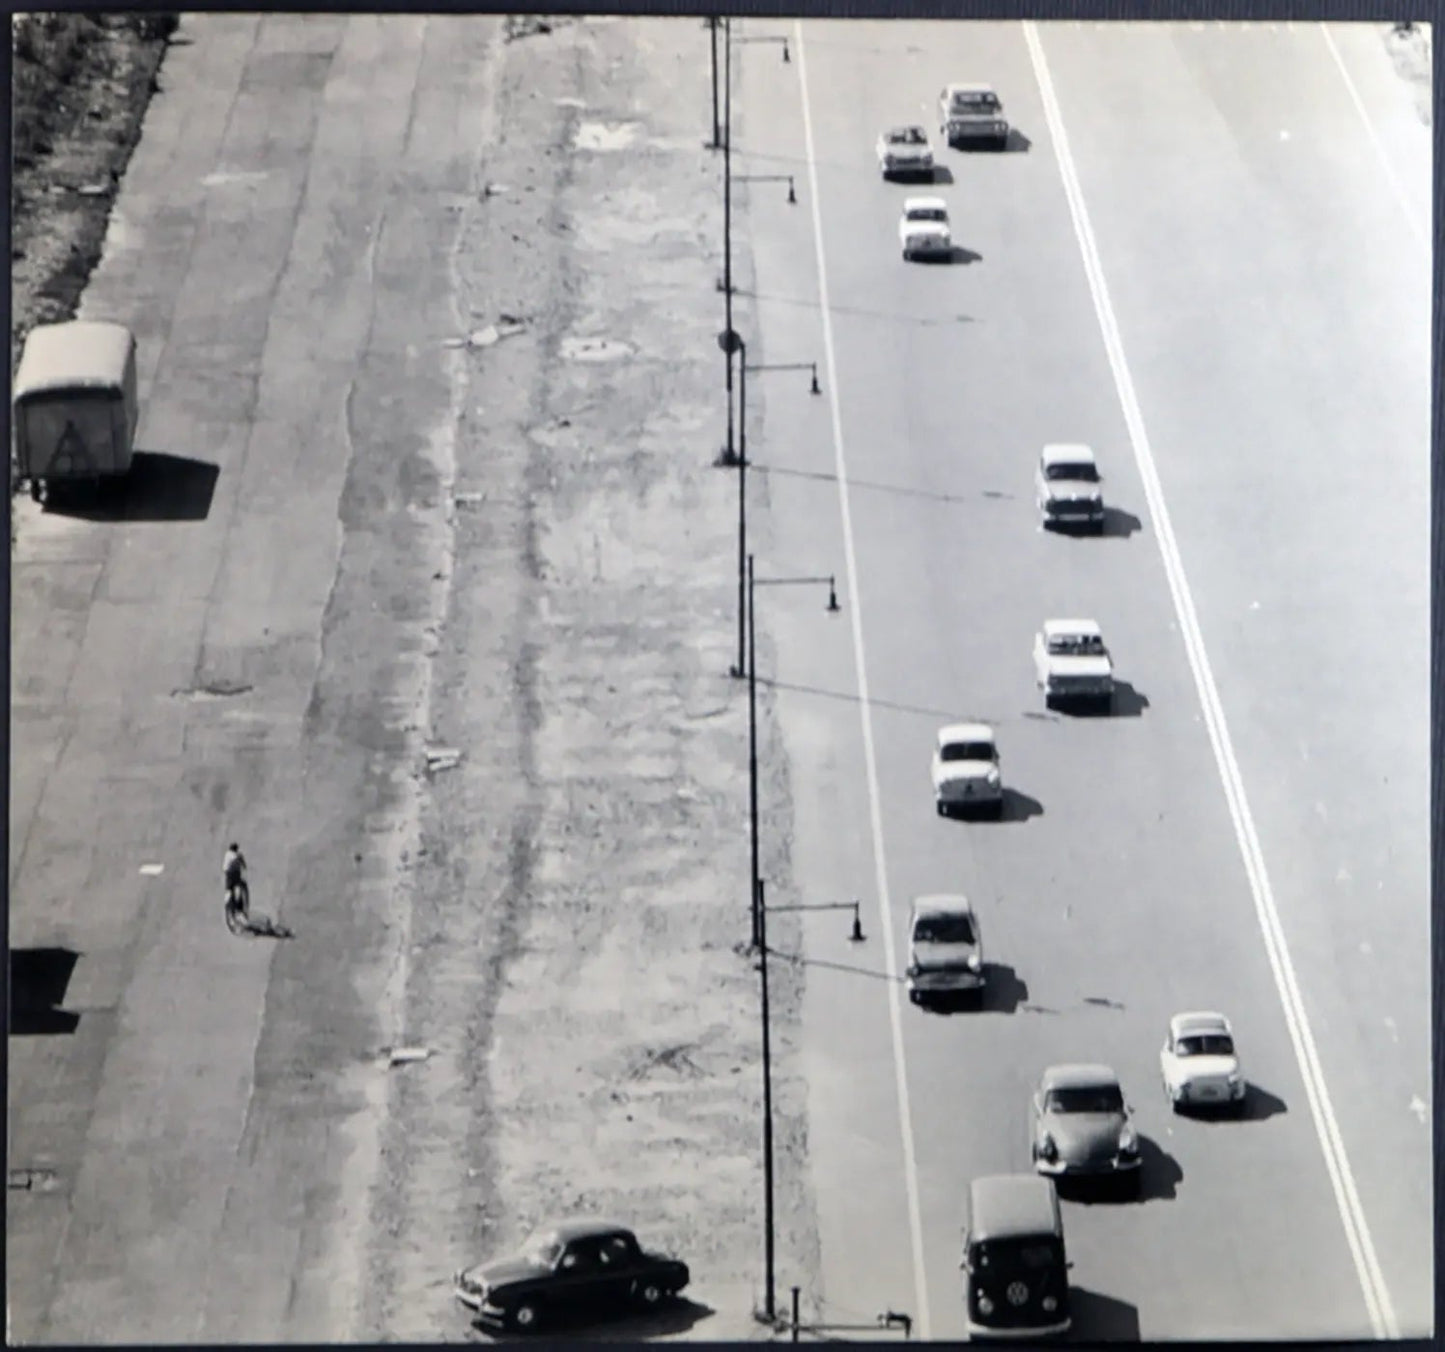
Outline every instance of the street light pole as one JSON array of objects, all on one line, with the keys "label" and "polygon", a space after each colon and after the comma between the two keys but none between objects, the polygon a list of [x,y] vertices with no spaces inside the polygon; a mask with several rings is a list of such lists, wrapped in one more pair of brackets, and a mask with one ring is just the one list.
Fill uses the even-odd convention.
[{"label": "street light pole", "polygon": [[759,880],[755,896],[755,904],[760,930],[759,964],[760,968],[763,1075],[763,1129],[765,1212],[765,1320],[771,1324],[775,1318],[775,1264],[772,1105],[768,963],[763,885]]},{"label": "street light pole", "polygon": [[762,916],[759,844],[756,691],[753,571],[753,559],[750,554],[747,558],[748,674],[749,704],[749,773],[752,900],[751,935],[753,947],[765,955]]},{"label": "street light pole", "polygon": [[[725,332],[733,331],[733,292],[731,276],[731,181],[730,158],[731,123],[731,62],[732,42],[730,34],[730,16],[723,18],[724,36],[724,88],[723,151],[724,173],[724,264],[723,285],[725,300]],[[733,393],[733,353],[729,349],[726,354],[727,429],[726,458],[730,460],[734,453]]]},{"label": "street light pole", "polygon": [[716,150],[720,147],[719,121],[718,74],[718,58],[717,39],[719,20],[717,15],[709,16],[708,23],[710,34],[711,65],[712,121],[712,136],[711,149]]}]

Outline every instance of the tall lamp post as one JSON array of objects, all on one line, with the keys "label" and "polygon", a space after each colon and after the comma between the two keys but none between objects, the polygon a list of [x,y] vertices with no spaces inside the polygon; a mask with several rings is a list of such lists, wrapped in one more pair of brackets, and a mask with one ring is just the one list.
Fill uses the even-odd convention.
[{"label": "tall lamp post", "polygon": [[764,886],[759,869],[759,836],[756,703],[755,588],[761,586],[829,584],[828,610],[835,614],[839,609],[833,576],[755,579],[753,555],[746,556],[748,653],[747,668],[749,695],[749,760],[752,922],[752,943],[759,960],[763,1075],[763,1129],[765,1237],[765,1292],[764,1319],[771,1323],[776,1317],[773,1154],[769,992]]}]

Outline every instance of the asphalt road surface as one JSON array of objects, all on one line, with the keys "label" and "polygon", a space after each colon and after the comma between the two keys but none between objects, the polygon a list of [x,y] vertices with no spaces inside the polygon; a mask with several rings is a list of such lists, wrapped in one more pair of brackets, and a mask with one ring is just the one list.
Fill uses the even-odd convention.
[{"label": "asphalt road surface", "polygon": [[[825,396],[809,400],[786,372],[756,371],[749,390],[759,578],[838,574],[844,611],[831,617],[807,584],[759,591],[760,655],[790,760],[789,800],[763,803],[766,830],[792,829],[792,871],[803,902],[862,897],[867,941],[855,945],[834,912],[807,917],[810,1147],[822,1229],[822,1319],[867,1320],[886,1307],[914,1311],[925,1337],[962,1334],[958,1241],[969,1178],[1029,1167],[1026,1107],[1032,1081],[1052,1061],[1105,1060],[1119,1070],[1144,1142],[1142,1200],[1065,1205],[1081,1338],[1424,1337],[1432,1327],[1432,1270],[1427,863],[1429,141],[1374,29],[1291,25],[805,25],[754,22],[745,34],[790,36],[790,64],[768,43],[746,47],[734,147],[738,175],[793,174],[799,204],[768,180],[741,183],[751,252],[738,275],[750,363],[819,362]],[[1018,132],[1006,154],[937,151],[959,251],[951,265],[903,264],[894,232],[905,188],[880,181],[872,145],[885,124],[919,121],[936,137],[935,98],[955,78],[993,81]],[[910,1008],[900,983],[909,897],[956,888],[976,900],[992,982],[986,1010],[946,1018]],[[1174,1118],[1160,1091],[1157,1054],[1170,1013],[1217,1007],[1233,1018],[1251,1094],[1243,1121]],[[1028,648],[1039,621],[1071,613],[1099,619],[1125,685],[1113,718],[1048,715],[1034,689]],[[1002,823],[955,823],[934,816],[927,767],[935,726],[963,715],[996,723],[1009,799]],[[1056,538],[1037,529],[1031,471],[1042,443],[1085,440],[1099,453],[1110,517],[1104,538]]]}]

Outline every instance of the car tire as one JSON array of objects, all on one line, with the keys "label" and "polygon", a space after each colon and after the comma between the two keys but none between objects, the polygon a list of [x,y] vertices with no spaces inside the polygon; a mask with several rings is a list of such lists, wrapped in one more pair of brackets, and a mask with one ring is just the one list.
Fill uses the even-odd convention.
[{"label": "car tire", "polygon": [[941,817],[948,817],[950,814],[950,810],[946,804],[941,801],[936,801],[936,807],[937,815]]},{"label": "car tire", "polygon": [[541,1325],[541,1306],[536,1300],[524,1300],[514,1307],[508,1312],[506,1322],[511,1331],[522,1333],[532,1332]]}]

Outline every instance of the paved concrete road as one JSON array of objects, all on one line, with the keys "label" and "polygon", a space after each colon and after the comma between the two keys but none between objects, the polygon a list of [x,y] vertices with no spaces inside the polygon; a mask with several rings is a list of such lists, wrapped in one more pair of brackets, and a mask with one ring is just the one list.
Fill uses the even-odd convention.
[{"label": "paved concrete road", "polygon": [[[962,1333],[956,1245],[969,1178],[1028,1166],[1028,1087],[1047,1062],[1103,1058],[1120,1070],[1146,1144],[1142,1203],[1066,1207],[1081,1337],[1361,1337],[1378,1328],[1425,1334],[1432,1309],[1426,873],[1428,256],[1419,243],[1429,144],[1373,30],[1072,25],[1019,26],[807,25],[789,68],[749,50],[737,143],[740,172],[795,172],[803,205],[790,210],[750,185],[750,316],[765,361],[822,360],[839,421],[765,386],[754,442],[770,546],[759,573],[834,572],[857,583],[848,614],[830,622],[793,588],[760,602],[791,766],[791,800],[766,804],[765,820],[793,813],[793,874],[817,901],[862,894],[875,933],[860,947],[823,914],[807,928],[812,1143],[823,1230],[825,1317],[925,1306],[933,1337]],[[894,229],[904,189],[879,182],[871,144],[886,122],[931,122],[937,89],[959,77],[994,80],[1021,135],[1008,155],[940,153],[960,256],[948,268],[901,264]],[[942,1019],[909,1008],[897,985],[909,895],[954,887],[976,898],[996,987],[987,1013]],[[1156,1055],[1169,1013],[1218,1006],[1234,1018],[1253,1093],[1247,1121],[1215,1124],[1173,1118],[1161,1098]],[[1033,688],[1027,648],[1039,620],[1068,612],[1098,617],[1128,685],[1116,718],[1046,715]],[[1003,824],[957,824],[934,817],[926,769],[933,727],[958,715],[997,723],[1011,799]],[[1036,530],[1030,470],[1043,441],[1076,439],[1098,448],[1112,512],[1106,539],[1055,539]],[[1258,903],[1200,699],[1206,659],[1272,890]],[[1260,917],[1283,935],[1318,1055],[1319,1080],[1305,1081]],[[1379,1268],[1362,1283],[1346,1228],[1364,1217]],[[1175,601],[1183,565],[1205,654],[1187,644]],[[1326,1085],[1339,1144],[1327,1160],[1310,1100]],[[1152,467],[1173,529],[1165,539],[1145,481]],[[1331,1174],[1344,1160],[1359,1202],[1341,1201]],[[1119,339],[1102,338],[1101,282]]]}]

